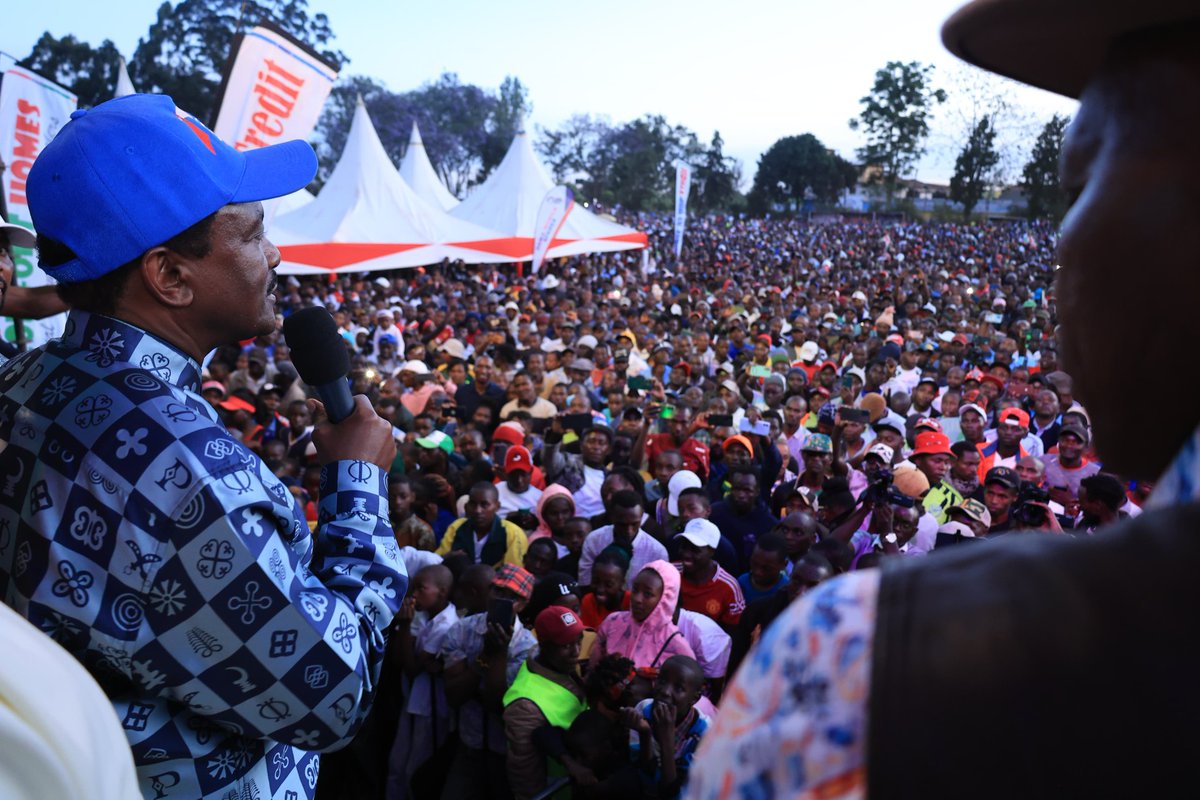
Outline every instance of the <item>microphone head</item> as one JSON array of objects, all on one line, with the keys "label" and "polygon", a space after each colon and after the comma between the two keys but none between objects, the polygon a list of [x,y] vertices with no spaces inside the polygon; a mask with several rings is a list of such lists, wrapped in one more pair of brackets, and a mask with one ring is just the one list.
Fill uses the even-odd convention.
[{"label": "microphone head", "polygon": [[345,378],[350,368],[350,361],[345,342],[338,332],[336,323],[327,310],[318,305],[298,310],[283,321],[283,332],[286,343],[291,351],[291,359],[301,379],[310,386],[317,386],[334,382]]}]

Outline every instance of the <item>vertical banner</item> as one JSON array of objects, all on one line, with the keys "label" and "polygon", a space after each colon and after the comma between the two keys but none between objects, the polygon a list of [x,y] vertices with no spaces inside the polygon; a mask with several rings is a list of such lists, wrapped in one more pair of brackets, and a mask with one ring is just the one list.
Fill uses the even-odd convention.
[{"label": "vertical banner", "polygon": [[231,69],[225,78],[220,106],[213,130],[219,137],[239,150],[247,150],[294,139],[307,139],[314,131],[324,103],[339,72],[308,48],[290,37],[267,27],[259,26],[242,35]]},{"label": "vertical banner", "polygon": [[[77,97],[50,81],[15,65],[4,72],[0,89],[0,160],[7,166],[2,175],[2,191],[9,222],[33,229],[26,197],[26,180],[35,158],[66,123],[77,106]],[[14,283],[24,286],[39,286],[48,284],[50,280],[46,274],[37,268],[33,250],[13,247]],[[22,325],[27,346],[36,346],[60,335],[65,323],[65,315],[57,315],[40,320],[25,320]],[[1,318],[0,335],[9,342],[16,341],[15,322],[10,318]]]},{"label": "vertical banner", "polygon": [[573,194],[569,188],[556,185],[547,192],[540,204],[534,228],[534,250],[531,274],[537,274],[553,241],[573,208]]},{"label": "vertical banner", "polygon": [[676,263],[680,259],[686,221],[686,208],[691,182],[691,166],[682,161],[676,161],[675,201],[674,232],[674,252]]}]

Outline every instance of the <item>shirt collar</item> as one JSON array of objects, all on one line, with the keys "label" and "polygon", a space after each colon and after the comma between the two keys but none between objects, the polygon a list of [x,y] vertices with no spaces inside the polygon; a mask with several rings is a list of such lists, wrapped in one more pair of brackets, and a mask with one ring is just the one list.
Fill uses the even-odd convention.
[{"label": "shirt collar", "polygon": [[62,340],[67,344],[89,352],[88,360],[105,369],[120,364],[137,367],[173,386],[192,392],[198,392],[200,384],[200,368],[196,361],[175,347],[151,333],[122,320],[73,308],[69,313]]},{"label": "shirt collar", "polygon": [[1187,441],[1159,480],[1146,504],[1147,509],[1163,508],[1200,499],[1200,429],[1197,429]]}]

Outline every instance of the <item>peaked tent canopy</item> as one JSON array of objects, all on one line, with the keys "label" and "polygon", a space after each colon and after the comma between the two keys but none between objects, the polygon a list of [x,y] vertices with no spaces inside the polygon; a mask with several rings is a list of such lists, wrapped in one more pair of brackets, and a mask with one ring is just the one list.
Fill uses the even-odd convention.
[{"label": "peaked tent canopy", "polygon": [[513,260],[502,253],[513,246],[508,237],[469,222],[453,218],[420,198],[406,183],[387,156],[360,97],[342,156],[316,199],[275,219],[271,236],[282,252],[281,274],[293,274],[380,270],[436,264],[445,259],[461,259],[470,263],[497,263]]},{"label": "peaked tent canopy", "polygon": [[414,121],[408,147],[399,167],[400,175],[414,192],[427,202],[446,211],[451,210],[460,202],[446,187],[438,176],[430,161],[419,132],[418,124]]},{"label": "peaked tent canopy", "polygon": [[[514,238],[508,243],[514,247],[504,253],[511,260],[528,260],[532,258],[534,230],[539,207],[546,194],[554,185],[534,153],[531,140],[522,130],[516,136],[504,158],[485,182],[449,213],[454,217],[493,229]],[[594,215],[575,203],[553,242],[546,257],[552,258],[587,253],[643,248],[648,244],[645,234]]]}]

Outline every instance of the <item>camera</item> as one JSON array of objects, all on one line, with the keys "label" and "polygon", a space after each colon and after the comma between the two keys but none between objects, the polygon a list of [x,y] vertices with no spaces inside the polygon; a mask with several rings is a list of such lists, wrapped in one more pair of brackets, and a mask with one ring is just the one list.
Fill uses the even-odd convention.
[{"label": "camera", "polygon": [[1047,509],[1041,505],[1049,502],[1050,498],[1048,491],[1028,482],[1023,482],[1021,486],[1017,500],[1012,511],[1012,518],[1017,525],[1022,528],[1039,528],[1046,524]]},{"label": "camera", "polygon": [[892,469],[884,467],[875,472],[868,480],[868,486],[863,495],[863,500],[878,503],[888,500],[894,477]]}]

